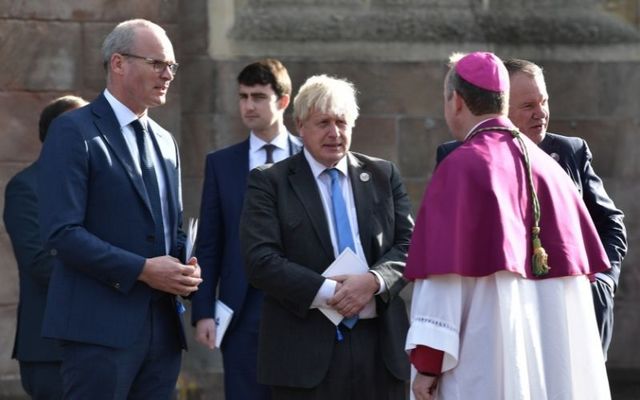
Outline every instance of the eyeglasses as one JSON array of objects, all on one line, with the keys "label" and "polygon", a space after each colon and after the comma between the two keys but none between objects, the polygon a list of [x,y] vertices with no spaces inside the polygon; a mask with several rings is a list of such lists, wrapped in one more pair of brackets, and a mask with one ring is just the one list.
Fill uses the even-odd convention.
[{"label": "eyeglasses", "polygon": [[120,53],[122,56],[134,58],[143,60],[146,64],[152,65],[153,69],[156,73],[162,73],[168,67],[172,75],[176,75],[179,65],[178,63],[172,63],[151,58],[125,53]]}]

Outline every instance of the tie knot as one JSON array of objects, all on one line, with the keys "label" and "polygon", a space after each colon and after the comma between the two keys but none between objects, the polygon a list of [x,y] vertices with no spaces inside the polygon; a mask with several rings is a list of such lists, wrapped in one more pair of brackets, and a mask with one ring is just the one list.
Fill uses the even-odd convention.
[{"label": "tie knot", "polygon": [[327,169],[326,171],[329,175],[330,176],[332,181],[334,181],[338,179],[340,175],[340,171],[338,169],[334,168],[329,168],[331,169]]},{"label": "tie knot", "polygon": [[134,132],[138,135],[142,135],[144,136],[145,129],[139,119],[133,120],[130,124],[134,130]]}]

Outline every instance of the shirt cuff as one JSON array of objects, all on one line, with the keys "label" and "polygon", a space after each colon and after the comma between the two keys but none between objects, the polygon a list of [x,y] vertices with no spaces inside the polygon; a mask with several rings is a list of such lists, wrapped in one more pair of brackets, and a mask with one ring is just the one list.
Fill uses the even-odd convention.
[{"label": "shirt cuff", "polygon": [[310,309],[313,309],[323,307],[327,307],[327,301],[332,298],[335,294],[335,290],[337,285],[337,281],[329,279],[325,279],[322,285],[318,291],[311,304]]},{"label": "shirt cuff", "polygon": [[419,345],[417,347],[411,350],[410,359],[411,363],[413,364],[417,371],[423,374],[431,376],[437,376],[441,375],[444,352],[427,346]]},{"label": "shirt cuff", "polygon": [[379,284],[379,290],[374,294],[377,295],[378,295],[385,292],[387,289],[385,281],[383,280],[381,275],[376,271],[372,270],[369,270],[369,272],[373,274],[377,279]]}]

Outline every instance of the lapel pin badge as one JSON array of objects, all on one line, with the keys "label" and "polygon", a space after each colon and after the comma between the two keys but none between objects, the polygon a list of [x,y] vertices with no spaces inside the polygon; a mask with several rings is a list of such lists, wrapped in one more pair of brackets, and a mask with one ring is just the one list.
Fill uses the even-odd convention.
[{"label": "lapel pin badge", "polygon": [[558,154],[554,152],[555,153],[551,153],[550,155],[555,161],[559,162],[560,158],[559,154]]},{"label": "lapel pin badge", "polygon": [[368,173],[364,172],[362,173],[361,173],[359,177],[362,182],[368,182],[370,179],[370,175]]}]

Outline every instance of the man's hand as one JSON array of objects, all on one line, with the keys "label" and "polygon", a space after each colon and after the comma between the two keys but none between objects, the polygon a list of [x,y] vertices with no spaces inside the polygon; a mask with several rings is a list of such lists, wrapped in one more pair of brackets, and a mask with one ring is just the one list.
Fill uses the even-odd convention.
[{"label": "man's hand", "polygon": [[196,341],[207,347],[211,350],[215,350],[216,336],[216,326],[215,322],[213,318],[207,318],[199,320],[196,324],[195,337]]},{"label": "man's hand", "polygon": [[176,295],[187,296],[197,290],[198,286],[202,281],[200,277],[200,269],[194,256],[192,257],[187,265],[181,264],[179,260],[170,256],[153,257],[146,260],[142,271],[138,279],[155,289]]},{"label": "man's hand", "polygon": [[330,277],[330,279],[337,281],[336,291],[334,296],[326,303],[347,318],[357,315],[373,297],[380,287],[376,277],[371,273],[363,273],[365,274],[345,275],[341,275]]},{"label": "man's hand", "polygon": [[412,390],[416,400],[432,400],[436,399],[437,388],[438,378],[436,377],[429,376],[418,373],[415,378],[412,385]]},{"label": "man's hand", "polygon": [[193,266],[195,268],[194,269],[190,276],[196,278],[201,278],[201,268],[200,268],[196,257],[191,257],[188,262],[187,265]]}]

